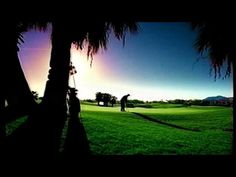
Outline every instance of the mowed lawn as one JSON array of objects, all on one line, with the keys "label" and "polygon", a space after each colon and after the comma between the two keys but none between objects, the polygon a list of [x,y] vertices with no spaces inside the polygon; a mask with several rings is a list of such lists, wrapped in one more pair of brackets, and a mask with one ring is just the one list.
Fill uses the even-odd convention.
[{"label": "mowed lawn", "polygon": [[[81,118],[85,128],[89,141],[92,154],[99,155],[135,155],[139,154],[148,155],[170,155],[174,154],[181,155],[227,155],[232,153],[233,125],[232,121],[233,117],[232,108],[224,107],[212,107],[192,106],[188,107],[174,106],[153,106],[153,108],[128,108],[126,112],[120,112],[120,107],[99,107],[95,105],[82,104],[82,109]],[[152,120],[149,120],[139,115],[144,115]],[[167,124],[162,124],[154,121],[156,120]],[[138,115],[133,113],[140,113]]]}]

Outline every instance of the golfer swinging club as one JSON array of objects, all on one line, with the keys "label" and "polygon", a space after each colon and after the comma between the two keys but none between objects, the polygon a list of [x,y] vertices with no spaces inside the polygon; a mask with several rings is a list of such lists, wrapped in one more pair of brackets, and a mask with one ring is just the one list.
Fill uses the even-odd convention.
[{"label": "golfer swinging club", "polygon": [[125,110],[125,106],[127,102],[127,100],[130,95],[131,94],[126,94],[128,95],[124,95],[121,99],[120,101],[121,103],[121,111],[124,112]]}]

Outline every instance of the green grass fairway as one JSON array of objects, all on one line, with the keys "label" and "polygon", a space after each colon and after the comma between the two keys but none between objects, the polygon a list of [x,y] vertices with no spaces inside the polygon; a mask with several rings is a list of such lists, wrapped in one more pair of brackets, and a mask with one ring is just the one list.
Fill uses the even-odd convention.
[{"label": "green grass fairway", "polygon": [[[93,155],[137,155],[139,154],[146,155],[227,155],[232,154],[233,126],[233,109],[229,107],[197,106],[193,106],[187,107],[182,105],[160,104],[152,104],[149,109],[144,107],[126,108],[127,112],[120,112],[120,107],[100,107],[95,104],[83,102],[81,105],[82,109],[81,116],[81,120],[84,125],[90,145],[91,150]],[[25,122],[28,116],[23,116],[15,121],[9,122],[6,127],[7,136],[11,134],[18,127]],[[65,131],[63,135],[65,137]]]},{"label": "green grass fairway", "polygon": [[[166,154],[170,155],[174,154],[181,155],[227,155],[232,153],[233,126],[232,123],[232,108],[224,107],[205,107],[197,106],[185,107],[170,105],[152,105],[152,108],[128,108],[126,112],[120,112],[120,107],[101,107],[91,104],[82,104],[82,121],[85,127],[90,144],[92,153],[96,155],[135,155],[139,154],[148,155],[161,155]],[[133,113],[138,113],[152,119],[148,120]],[[167,125],[155,122],[155,120],[167,123]],[[185,128],[186,129],[177,128],[179,127]]]}]

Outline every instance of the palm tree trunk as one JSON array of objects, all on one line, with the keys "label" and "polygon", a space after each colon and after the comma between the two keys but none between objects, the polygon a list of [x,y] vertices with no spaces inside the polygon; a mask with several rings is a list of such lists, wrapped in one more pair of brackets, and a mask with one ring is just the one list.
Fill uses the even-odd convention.
[{"label": "palm tree trunk", "polygon": [[48,105],[51,106],[60,106],[63,108],[65,107],[66,93],[67,95],[69,77],[69,73],[70,55],[71,42],[65,37],[64,36],[63,32],[59,30],[57,30],[57,27],[54,23],[53,27],[52,36],[52,48],[50,61],[50,65],[51,69],[49,71],[48,79],[45,90],[44,94],[43,103]]},{"label": "palm tree trunk", "polygon": [[[4,94],[5,90],[3,86],[0,86],[0,144],[5,137],[6,135],[5,122],[5,118],[4,114],[5,110],[5,98],[6,100],[5,93]],[[6,80],[1,80],[5,78],[1,77],[3,76],[3,68],[0,68],[0,71],[1,83],[2,81],[4,85],[5,81]],[[0,65],[1,67],[3,66],[1,65]],[[1,149],[0,151],[1,153]],[[0,145],[1,147],[1,144]]]},{"label": "palm tree trunk", "polygon": [[[235,66],[235,61],[232,61],[232,67],[233,73],[232,71],[233,85],[233,108],[235,108],[236,106],[235,97],[236,89],[236,85],[235,70],[234,72]],[[234,147],[232,147],[233,153],[231,154],[235,155],[236,153],[236,138],[234,133],[235,133],[236,122],[235,111],[233,111],[233,142],[232,146]]]},{"label": "palm tree trunk", "polygon": [[[18,33],[15,22],[6,25],[7,29],[3,32],[4,36],[2,39],[3,47],[1,52],[2,56],[7,58],[2,58],[0,68],[0,78],[1,82],[0,97],[0,146],[0,152],[5,152],[4,147],[7,148],[5,140],[6,140],[6,123],[12,119],[24,114],[24,115],[29,114],[33,111],[37,104],[34,99],[23,72],[19,59],[17,52],[18,50],[17,43]],[[8,107],[5,106],[5,101],[7,101]]]},{"label": "palm tree trunk", "polygon": [[7,91],[7,100],[9,105],[17,106],[15,107],[24,112],[21,112],[27,114],[33,109],[36,104],[36,103],[29,87],[20,64],[17,52],[15,52],[14,56],[11,56],[12,59],[8,66],[11,66],[12,70],[11,73],[8,78],[7,85],[6,93]]},{"label": "palm tree trunk", "polygon": [[[1,66],[0,71],[1,69],[0,78],[1,82],[0,101],[0,111],[2,115],[3,109],[5,113],[5,102],[7,99],[8,107],[12,108],[9,113],[18,115],[21,114],[29,114],[33,109],[36,105],[36,103],[26,80],[24,73],[21,66],[17,52],[18,51],[17,42],[17,37],[18,32],[16,30],[16,26],[14,22],[11,24],[5,25],[8,27],[4,33],[5,37],[2,38],[2,42],[4,45],[2,51],[2,56],[7,57],[8,58],[2,58],[1,62]],[[5,117],[5,118],[7,122],[7,118]],[[7,114],[4,116],[8,116]]]},{"label": "palm tree trunk", "polygon": [[66,113],[67,109],[66,104],[66,97],[68,89],[69,74],[70,54],[71,42],[65,37],[65,35],[55,23],[52,23],[53,27],[52,36],[52,46],[50,64],[51,69],[49,71],[48,79],[45,90],[43,100],[41,105],[44,111],[43,114],[44,121],[46,125],[40,124],[44,126],[45,138],[48,150],[53,153],[57,153],[60,143],[60,138],[66,119],[67,114]]},{"label": "palm tree trunk", "polygon": [[21,66],[17,52],[18,52],[17,42],[19,33],[16,28],[16,24],[13,23],[7,26],[9,27],[6,32],[6,33],[3,34],[7,36],[6,42],[5,40],[4,45],[3,56],[7,57],[8,58],[3,58],[1,66],[2,66],[1,71],[2,69],[1,76],[0,75],[2,83],[3,82],[0,87],[3,87],[1,94],[2,94],[2,99],[7,100],[9,107],[13,107],[17,112],[19,111],[24,114],[28,114],[34,107],[36,104],[28,84]]},{"label": "palm tree trunk", "polygon": [[1,96],[0,101],[0,141],[5,138],[6,134],[6,130],[5,121],[4,116],[5,118],[4,113],[5,105],[5,101]]}]

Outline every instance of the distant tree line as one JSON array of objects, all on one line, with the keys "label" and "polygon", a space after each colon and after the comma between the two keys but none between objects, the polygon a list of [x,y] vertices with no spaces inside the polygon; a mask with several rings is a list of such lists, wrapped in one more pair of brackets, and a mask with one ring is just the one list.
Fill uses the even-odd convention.
[{"label": "distant tree line", "polygon": [[[156,101],[158,100],[150,101],[145,101],[136,99],[130,100],[127,101],[126,107],[132,108],[137,107],[151,108],[152,107],[152,103],[167,104],[180,104],[186,106],[196,105],[199,106],[233,106],[233,99],[231,98],[224,100],[208,100],[202,99],[204,100],[198,99],[189,99],[191,100],[178,99],[163,101],[164,100]],[[84,100],[84,101],[94,103],[98,102],[96,103],[101,107],[100,103],[103,102],[103,104],[102,106],[108,106],[108,102],[109,103],[113,106],[115,104],[120,104],[120,101],[115,97],[110,94],[106,93],[97,92],[96,94],[96,98],[95,100],[89,99]]]},{"label": "distant tree line", "polygon": [[97,105],[100,106],[101,106],[100,103],[103,102],[103,106],[104,106],[108,107],[109,105],[108,106],[109,102],[113,108],[114,104],[116,104],[117,100],[117,97],[114,96],[108,93],[105,93],[97,92],[95,96],[96,96]]},{"label": "distant tree line", "polygon": [[194,105],[205,106],[232,106],[233,104],[233,100],[227,99],[229,100],[202,100],[198,99],[190,100],[177,99],[173,100],[168,100],[167,103],[176,104],[182,104],[188,106]]},{"label": "distant tree line", "polygon": [[144,104],[145,102],[141,100],[135,99],[131,100],[128,100],[129,103],[136,104]]},{"label": "distant tree line", "polygon": [[91,99],[84,99],[83,101],[91,103],[96,103],[98,101]]},{"label": "distant tree line", "polygon": [[126,107],[131,108],[133,108],[139,105],[141,108],[143,104],[144,106],[145,102],[144,101],[136,99],[132,99],[134,100],[128,100],[127,105],[126,103]]},{"label": "distant tree line", "polygon": [[151,103],[169,104],[180,104],[186,106],[196,105],[201,106],[233,106],[233,99],[231,98],[227,99],[221,100],[208,100],[202,99],[204,100],[198,99],[189,99],[191,100],[178,99],[163,101],[164,100],[156,101],[149,101],[143,102],[145,101],[134,99],[136,100],[129,100],[127,104],[127,107],[143,107],[147,108],[152,107]]}]

